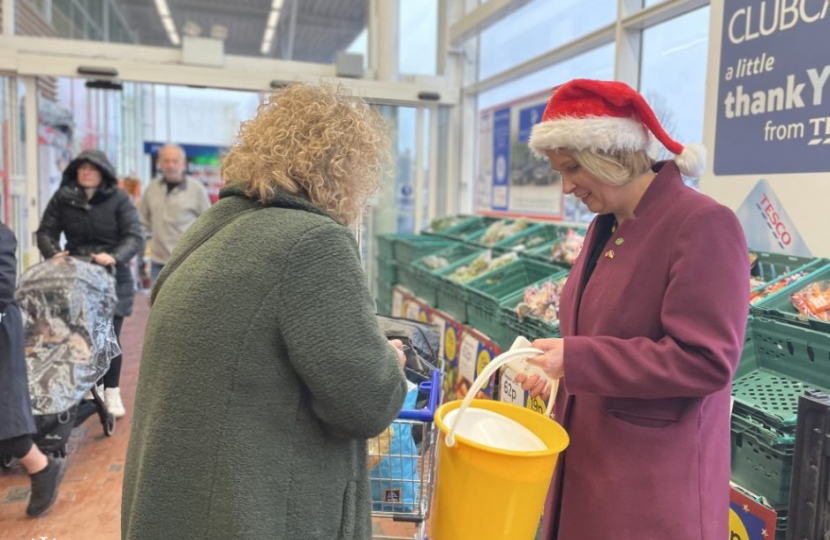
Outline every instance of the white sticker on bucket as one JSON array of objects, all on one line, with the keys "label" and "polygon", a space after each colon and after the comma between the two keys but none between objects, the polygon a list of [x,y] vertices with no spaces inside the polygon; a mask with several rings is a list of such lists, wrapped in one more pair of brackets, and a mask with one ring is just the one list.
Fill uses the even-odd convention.
[{"label": "white sticker on bucket", "polygon": [[526,393],[522,390],[521,385],[515,379],[516,373],[509,368],[503,369],[501,380],[501,386],[499,394],[499,401],[514,404],[525,407],[525,397]]},{"label": "white sticker on bucket", "polygon": [[[470,441],[497,449],[522,452],[532,452],[543,451],[548,448],[541,439],[526,427],[512,419],[495,412],[471,406],[465,411],[457,428],[455,434]],[[449,428],[453,426],[457,416],[458,408],[446,414],[444,421]]]}]

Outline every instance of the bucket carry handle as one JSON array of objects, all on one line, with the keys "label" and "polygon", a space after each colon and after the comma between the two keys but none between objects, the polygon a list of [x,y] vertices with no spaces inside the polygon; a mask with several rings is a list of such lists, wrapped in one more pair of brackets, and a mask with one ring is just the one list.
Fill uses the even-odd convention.
[{"label": "bucket carry handle", "polygon": [[[484,387],[494,373],[503,365],[517,358],[526,358],[539,356],[545,354],[544,351],[534,348],[528,347],[510,350],[500,355],[490,362],[476,379],[472,385],[459,408],[452,425],[446,437],[445,442],[448,447],[453,447],[455,442],[454,437],[456,428],[460,423],[462,415],[464,414],[477,393]],[[550,416],[558,388],[558,380],[551,380],[551,394],[547,408],[546,416]]]}]

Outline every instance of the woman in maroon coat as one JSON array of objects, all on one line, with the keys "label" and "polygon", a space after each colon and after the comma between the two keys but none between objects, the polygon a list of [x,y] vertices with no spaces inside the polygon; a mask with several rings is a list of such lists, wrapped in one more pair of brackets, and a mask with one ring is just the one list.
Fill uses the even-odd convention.
[{"label": "woman in maroon coat", "polygon": [[[702,148],[679,145],[666,134],[641,96],[623,83],[575,80],[557,88],[529,142],[561,174],[565,193],[572,193],[598,215],[590,227],[582,253],[572,270],[560,303],[561,339],[542,339],[532,344],[547,353],[533,360],[555,378],[563,378],[556,400],[556,418],[570,434],[570,445],[557,467],[545,509],[542,539],[547,540],[637,540],[667,538],[679,540],[723,540],[728,534],[730,384],[741,353],[748,308],[748,256],[742,228],[732,211],[684,185],[681,175],[700,176],[704,161]],[[654,164],[646,154],[652,134],[676,156],[676,160]],[[545,391],[543,382],[531,377],[524,386],[536,394]]]}]

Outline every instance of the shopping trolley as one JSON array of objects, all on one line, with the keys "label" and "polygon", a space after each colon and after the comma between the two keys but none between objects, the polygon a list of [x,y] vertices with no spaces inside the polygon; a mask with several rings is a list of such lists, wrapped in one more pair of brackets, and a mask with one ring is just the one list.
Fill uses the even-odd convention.
[{"label": "shopping trolley", "polygon": [[[432,368],[431,380],[418,384],[418,394],[427,398],[423,408],[404,409],[386,432],[370,442],[369,460],[376,463],[371,478],[374,529],[391,527],[395,530],[373,534],[372,538],[380,540],[407,539],[426,540],[427,523],[434,485],[438,435],[433,422],[434,414],[441,401],[442,373],[441,368]],[[396,445],[390,443],[391,436],[412,438]]]}]

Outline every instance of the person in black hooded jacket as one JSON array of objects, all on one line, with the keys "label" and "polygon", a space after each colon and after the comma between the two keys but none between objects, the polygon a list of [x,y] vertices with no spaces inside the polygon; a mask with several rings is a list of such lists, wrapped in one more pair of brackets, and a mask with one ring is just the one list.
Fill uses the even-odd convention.
[{"label": "person in black hooded jacket", "polygon": [[[80,153],[65,169],[60,187],[48,204],[37,232],[38,247],[44,258],[68,255],[90,259],[99,265],[115,267],[118,304],[114,320],[116,335],[120,335],[123,319],[131,314],[135,287],[129,263],[143,246],[143,235],[137,211],[128,194],[118,188],[115,170],[103,152],[94,149]],[[103,378],[104,400],[110,412],[121,418],[125,411],[120,395],[119,384],[122,359],[120,355],[112,360],[110,369]],[[66,236],[65,251],[60,244],[61,232]]]}]

